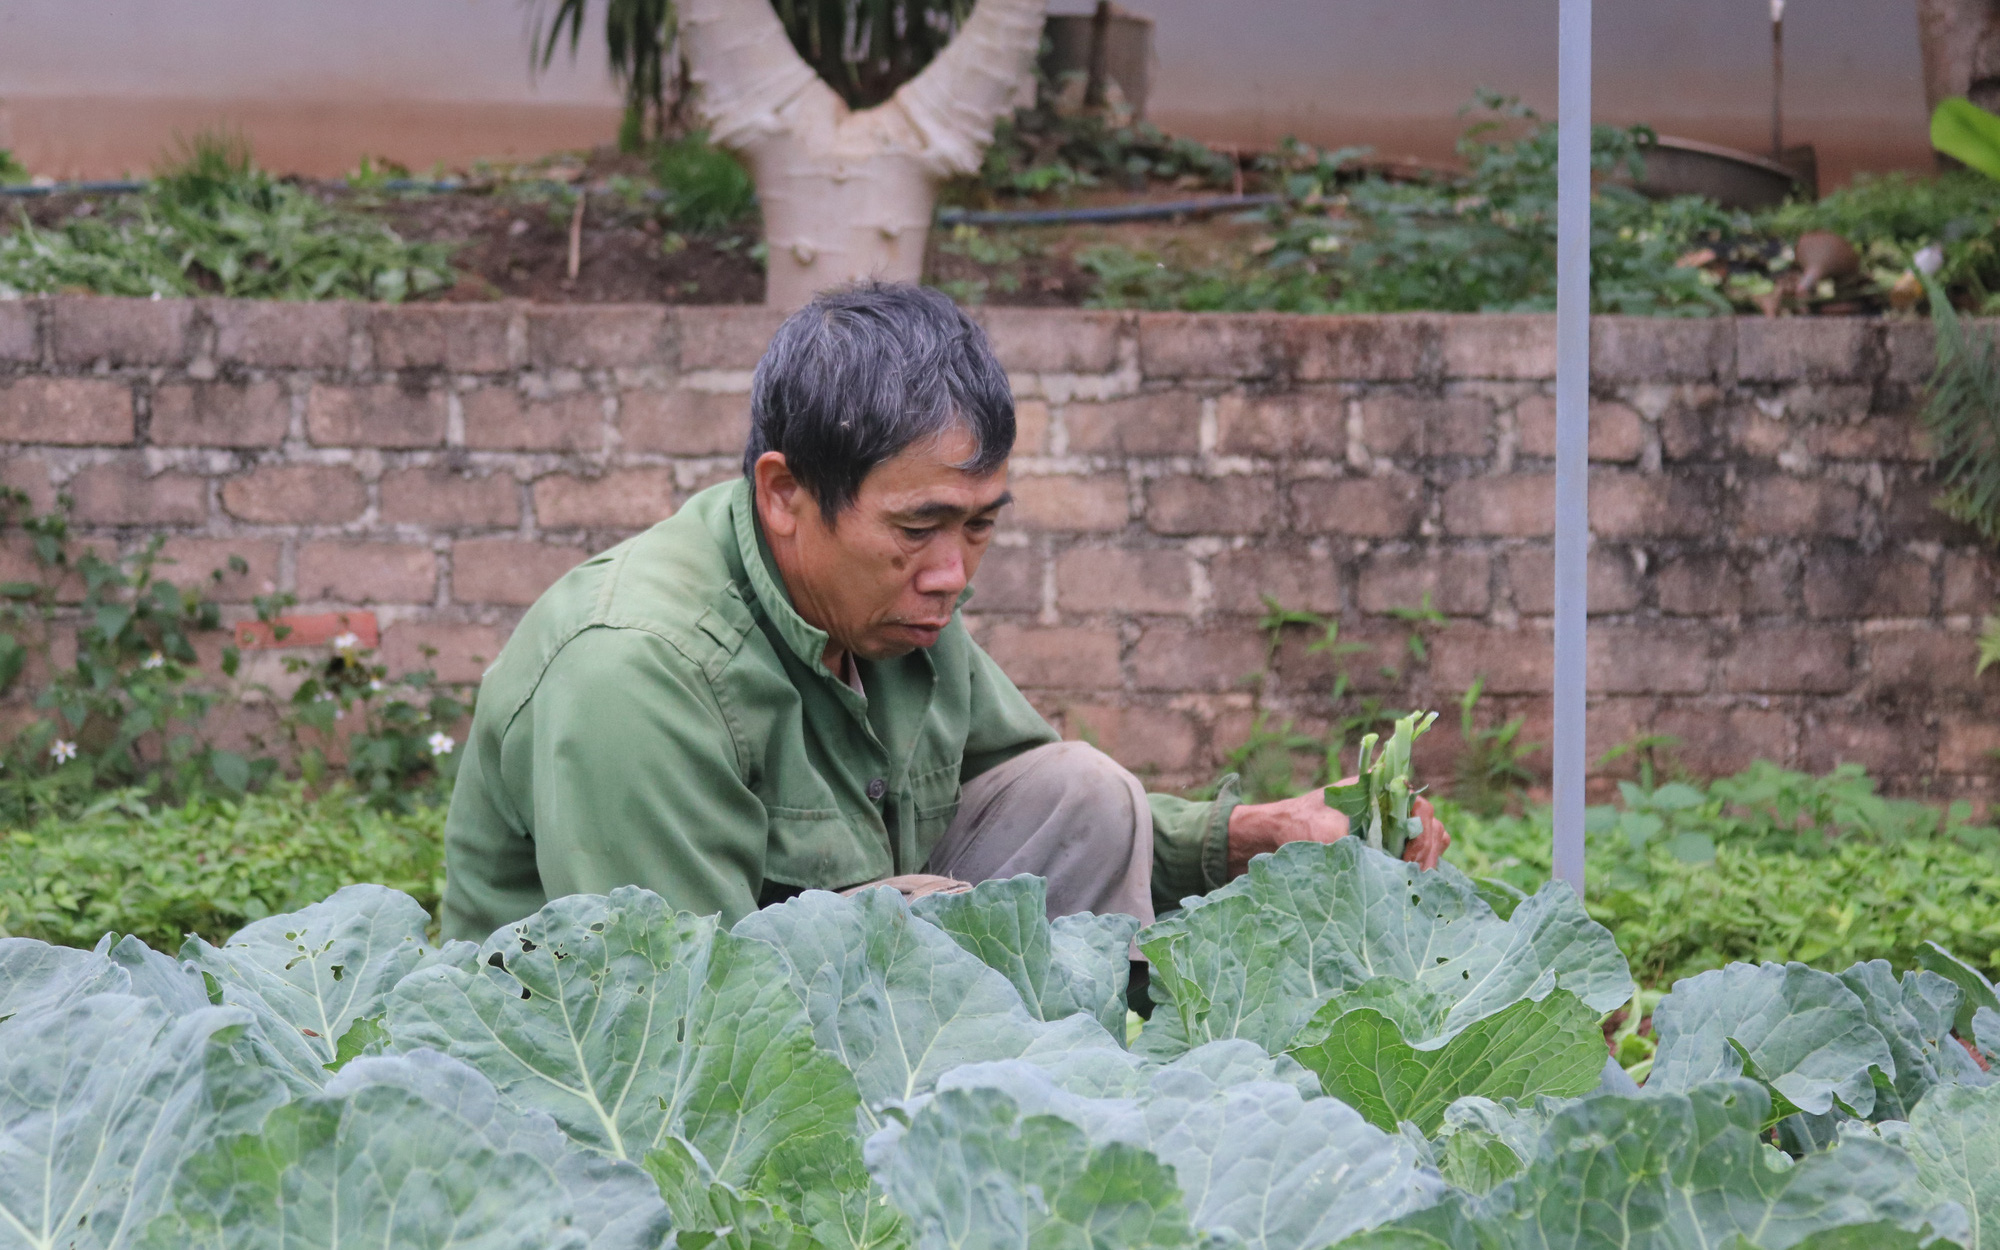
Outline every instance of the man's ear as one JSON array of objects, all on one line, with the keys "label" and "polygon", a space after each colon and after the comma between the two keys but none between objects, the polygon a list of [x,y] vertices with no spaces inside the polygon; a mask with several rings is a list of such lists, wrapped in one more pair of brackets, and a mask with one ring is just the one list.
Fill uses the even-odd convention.
[{"label": "man's ear", "polygon": [[791,538],[798,532],[801,508],[815,506],[790,469],[784,455],[775,451],[767,451],[759,456],[753,466],[753,483],[759,518],[767,534],[773,537]]}]

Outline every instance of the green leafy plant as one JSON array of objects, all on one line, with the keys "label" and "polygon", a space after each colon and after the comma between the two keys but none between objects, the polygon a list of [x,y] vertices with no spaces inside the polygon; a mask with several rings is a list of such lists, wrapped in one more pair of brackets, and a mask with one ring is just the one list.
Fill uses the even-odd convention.
[{"label": "green leafy plant", "polygon": [[144,194],[116,199],[90,215],[69,217],[58,227],[38,228],[22,213],[14,230],[0,235],[0,296],[75,290],[126,296],[195,296],[208,294],[261,299],[373,299],[393,302],[446,287],[454,280],[448,245],[406,242],[387,226],[358,213],[329,206],[307,190],[258,170],[240,138],[207,132],[183,144],[177,157],[162,167]]},{"label": "green leafy plant", "polygon": [[21,184],[29,181],[29,172],[10,149],[0,148],[0,185]]},{"label": "green leafy plant", "polygon": [[1366,734],[1360,741],[1355,777],[1350,781],[1328,786],[1322,793],[1327,804],[1348,816],[1350,832],[1365,839],[1369,847],[1399,856],[1407,839],[1421,832],[1422,822],[1411,814],[1415,797],[1411,753],[1415,738],[1427,731],[1436,720],[1437,713],[1413,713],[1398,719],[1386,743],[1376,734]]},{"label": "green leafy plant", "polygon": [[1518,716],[1500,724],[1480,727],[1475,712],[1484,689],[1484,678],[1477,678],[1460,699],[1461,750],[1455,762],[1452,796],[1464,808],[1486,817],[1499,814],[1536,779],[1525,763],[1542,745],[1522,738],[1524,719]]},{"label": "green leafy plant", "polygon": [[1979,107],[1963,96],[1942,100],[1934,111],[1930,131],[1931,140],[1936,149],[1992,179],[2000,180],[2000,117]]},{"label": "green leafy plant", "polygon": [[654,176],[666,197],[664,207],[681,229],[699,233],[718,233],[748,216],[755,208],[755,187],[749,173],[734,156],[708,142],[705,135],[698,133],[656,146],[651,157]]},{"label": "green leafy plant", "polygon": [[1845,238],[1859,254],[1865,288],[1890,295],[1894,307],[1894,289],[1901,283],[1909,308],[1929,298],[1918,262],[1935,269],[1931,285],[1969,309],[1991,309],[2000,294],[2000,183],[1973,171],[1958,170],[1929,178],[1900,173],[1861,176],[1815,201],[1796,201],[1758,217],[1758,230],[1789,242],[1810,231],[1827,231]]},{"label": "green leafy plant", "polygon": [[2000,542],[2000,346],[1989,336],[1974,337],[1947,301],[1935,294],[1932,301],[1938,358],[1921,415],[1943,488],[1935,504],[1949,516],[1972,525],[1989,542]]}]

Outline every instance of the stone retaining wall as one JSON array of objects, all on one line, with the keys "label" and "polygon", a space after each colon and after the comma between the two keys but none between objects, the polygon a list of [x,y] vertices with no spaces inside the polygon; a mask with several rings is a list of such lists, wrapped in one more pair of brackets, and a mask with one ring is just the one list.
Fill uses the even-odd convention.
[{"label": "stone retaining wall", "polygon": [[[1549,740],[1553,323],[1546,317],[1288,317],[994,310],[982,314],[1020,397],[1014,512],[977,579],[976,632],[1051,717],[1170,787],[1207,779],[1259,712],[1322,718],[1335,666],[1389,705],[1446,707],[1483,678],[1482,720],[1522,715],[1530,738]],[[371,608],[391,664],[415,667],[430,646],[447,678],[474,680],[525,606],[570,564],[665,515],[694,491],[736,473],[750,372],[775,321],[761,308],[299,305],[57,298],[0,304],[0,478],[45,502],[66,491],[81,532],[128,544],[162,531],[182,565],[204,570],[236,552],[251,568],[220,587],[234,605],[267,588],[293,591],[305,611]],[[1913,414],[1933,356],[1926,326],[1853,320],[1612,320],[1597,322],[1592,448],[1592,752],[1646,732],[1676,735],[1685,764],[1707,774],[1763,757],[1816,771],[1857,760],[1904,792],[1982,795],[2000,727],[1972,674],[1977,618],[1993,603],[1996,564],[1971,533],[1935,513]],[[1291,630],[1268,669],[1259,621],[1264,599],[1337,617],[1355,653],[1309,653],[1310,629]],[[1396,614],[1427,599],[1445,619],[1416,628]],[[1449,714],[1427,762],[1441,769],[1456,740]]]}]

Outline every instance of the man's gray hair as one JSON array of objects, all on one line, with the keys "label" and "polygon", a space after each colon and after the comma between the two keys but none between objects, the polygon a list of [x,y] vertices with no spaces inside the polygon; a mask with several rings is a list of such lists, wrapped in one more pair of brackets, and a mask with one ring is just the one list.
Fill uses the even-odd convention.
[{"label": "man's gray hair", "polygon": [[975,453],[958,467],[981,476],[1004,465],[1016,435],[1011,389],[982,329],[940,291],[908,284],[869,283],[824,292],[782,324],[756,367],[752,384],[751,428],[743,459],[746,476],[764,452],[779,451],[831,526],[854,501],[868,472],[915,444],[960,426],[973,436]]}]

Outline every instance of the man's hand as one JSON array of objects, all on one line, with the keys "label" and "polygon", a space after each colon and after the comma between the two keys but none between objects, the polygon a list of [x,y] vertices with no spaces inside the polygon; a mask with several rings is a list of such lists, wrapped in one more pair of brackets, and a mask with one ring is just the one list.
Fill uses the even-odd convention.
[{"label": "man's hand", "polygon": [[[1229,873],[1232,879],[1247,871],[1250,859],[1292,841],[1335,842],[1349,833],[1347,815],[1327,805],[1322,790],[1313,790],[1294,798],[1265,804],[1238,806],[1231,814],[1227,833]],[[1426,870],[1433,869],[1452,841],[1427,799],[1415,798],[1412,811],[1422,822],[1421,832],[1406,843],[1402,857]]]}]

